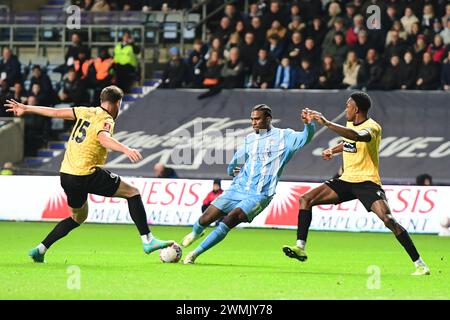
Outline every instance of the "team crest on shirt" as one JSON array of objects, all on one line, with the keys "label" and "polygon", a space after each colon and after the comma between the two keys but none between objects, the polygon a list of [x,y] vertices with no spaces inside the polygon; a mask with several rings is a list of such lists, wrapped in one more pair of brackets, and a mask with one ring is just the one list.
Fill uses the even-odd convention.
[{"label": "team crest on shirt", "polygon": [[353,153],[357,153],[356,142],[354,142],[344,141],[343,146],[343,151],[346,152]]}]

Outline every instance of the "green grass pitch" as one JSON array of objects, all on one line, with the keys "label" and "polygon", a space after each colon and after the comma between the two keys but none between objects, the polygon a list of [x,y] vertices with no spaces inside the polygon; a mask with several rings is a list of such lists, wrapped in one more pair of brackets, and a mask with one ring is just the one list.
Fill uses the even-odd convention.
[{"label": "green grass pitch", "polygon": [[[304,263],[285,257],[281,250],[282,244],[294,244],[296,232],[291,230],[245,229],[232,230],[224,241],[200,257],[195,265],[171,264],[161,264],[157,252],[147,256],[142,252],[140,240],[134,225],[110,225],[88,224],[73,231],[69,236],[53,246],[46,256],[47,264],[34,264],[27,255],[28,250],[38,243],[53,227],[54,223],[0,222],[1,255],[0,260],[0,299],[222,299],[450,299],[450,239],[431,235],[413,235],[412,238],[431,270],[431,276],[419,277],[409,276],[415,270],[407,255],[391,234],[320,232],[310,232],[308,247],[309,260]],[[151,229],[158,238],[180,240],[191,228],[155,226]],[[79,289],[69,289],[73,276],[71,265],[80,270]],[[371,267],[380,270],[379,286],[370,286],[377,274],[367,272]]]}]

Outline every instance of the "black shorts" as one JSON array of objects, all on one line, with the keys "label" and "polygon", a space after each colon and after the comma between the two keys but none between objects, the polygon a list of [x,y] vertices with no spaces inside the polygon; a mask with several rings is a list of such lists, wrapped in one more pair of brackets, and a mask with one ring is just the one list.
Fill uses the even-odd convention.
[{"label": "black shorts", "polygon": [[60,173],[60,177],[61,185],[65,192],[66,193],[69,207],[74,208],[81,208],[87,200],[88,193],[109,197],[114,195],[119,187],[121,180],[119,176],[107,170],[99,168],[96,168],[95,172],[92,175],[80,176],[63,173]]},{"label": "black shorts", "polygon": [[348,182],[338,179],[331,179],[325,182],[338,196],[340,201],[339,203],[357,199],[362,203],[368,212],[370,212],[373,203],[378,200],[387,200],[385,193],[381,186],[373,182],[369,181],[362,182],[358,183],[354,183]]}]

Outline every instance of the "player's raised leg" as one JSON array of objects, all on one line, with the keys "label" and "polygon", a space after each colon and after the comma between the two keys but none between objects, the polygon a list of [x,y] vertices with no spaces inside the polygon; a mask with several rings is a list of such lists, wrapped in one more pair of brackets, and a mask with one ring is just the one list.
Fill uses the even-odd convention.
[{"label": "player's raised leg", "polygon": [[248,218],[244,211],[240,208],[236,208],[229,213],[219,224],[200,244],[196,249],[188,254],[184,260],[184,264],[193,264],[196,258],[223,240],[231,229],[243,222],[249,222]]},{"label": "player's raised leg", "polygon": [[78,227],[87,219],[88,215],[88,205],[86,199],[80,208],[73,208],[69,207],[71,212],[71,216],[59,222],[54,228],[40,244],[36,247],[30,250],[29,255],[32,258],[34,262],[40,263],[44,263],[44,256],[46,252],[50,247],[54,243],[60,239],[64,237],[74,229]]},{"label": "player's raised leg", "polygon": [[371,209],[384,223],[387,228],[392,231],[395,236],[399,242],[404,248],[414,263],[416,270],[412,275],[430,275],[430,270],[420,256],[413,242],[408,233],[393,217],[389,206],[386,200],[377,200],[372,204]]},{"label": "player's raised leg", "polygon": [[150,231],[149,227],[147,223],[147,218],[145,209],[138,189],[128,184],[121,180],[119,187],[113,197],[118,197],[127,199],[129,210],[130,215],[138,230],[141,236],[144,252],[148,254],[156,250],[164,248],[172,245],[175,241],[163,241],[158,239],[154,237]]},{"label": "player's raised leg", "polygon": [[184,237],[181,243],[182,247],[187,247],[202,236],[204,235],[204,229],[212,223],[225,215],[226,214],[213,205],[209,205],[201,217],[194,223],[192,231]]},{"label": "player's raised leg", "polygon": [[335,191],[325,184],[323,184],[318,187],[311,190],[300,197],[300,206],[298,218],[297,239],[296,245],[293,246],[283,245],[283,251],[288,257],[297,259],[302,262],[307,260],[307,255],[305,250],[308,233],[312,218],[312,207],[316,205],[325,204],[335,204],[340,202],[339,198]]}]

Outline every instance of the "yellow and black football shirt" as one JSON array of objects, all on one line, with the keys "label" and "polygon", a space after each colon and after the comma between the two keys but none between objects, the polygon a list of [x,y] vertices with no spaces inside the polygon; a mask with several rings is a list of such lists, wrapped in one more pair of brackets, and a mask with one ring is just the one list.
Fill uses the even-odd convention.
[{"label": "yellow and black football shirt", "polygon": [[369,119],[355,126],[352,122],[347,122],[346,127],[359,131],[365,130],[370,133],[371,137],[370,142],[354,141],[344,138],[343,145],[343,174],[340,178],[341,180],[353,183],[357,183],[367,181],[371,181],[381,186],[381,180],[379,174],[379,147],[381,139],[381,134],[382,130],[380,125],[372,119]]},{"label": "yellow and black football shirt", "polygon": [[68,141],[64,159],[61,166],[60,172],[73,175],[82,176],[94,173],[95,167],[104,166],[107,156],[107,149],[101,145],[97,137],[98,133],[102,131],[108,131],[112,136],[115,122],[112,116],[104,109],[100,107],[74,107],[73,110],[75,117],[75,123]]}]

